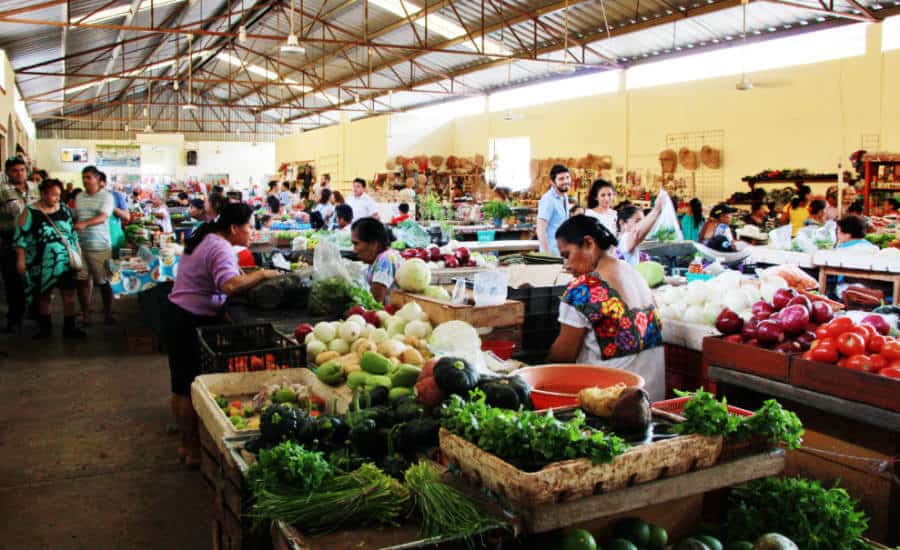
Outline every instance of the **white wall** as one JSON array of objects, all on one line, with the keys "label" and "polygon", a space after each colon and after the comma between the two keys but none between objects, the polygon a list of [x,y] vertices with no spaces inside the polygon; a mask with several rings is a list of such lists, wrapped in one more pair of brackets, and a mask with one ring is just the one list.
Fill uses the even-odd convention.
[{"label": "white wall", "polygon": [[[141,168],[107,167],[102,168],[110,175],[131,174],[172,176],[179,180],[189,177],[199,178],[207,174],[229,174],[231,181],[243,186],[248,184],[251,177],[254,183],[260,183],[263,177],[276,172],[274,143],[184,141],[182,135],[150,134],[146,138],[141,134]],[[39,167],[47,170],[54,177],[80,184],[80,171],[86,164],[60,163],[60,146],[86,147],[88,151],[88,164],[93,164],[96,158],[96,144],[130,144],[136,142],[125,140],[38,139],[37,144],[37,162]],[[189,149],[197,151],[197,166],[186,166],[186,153]]]}]

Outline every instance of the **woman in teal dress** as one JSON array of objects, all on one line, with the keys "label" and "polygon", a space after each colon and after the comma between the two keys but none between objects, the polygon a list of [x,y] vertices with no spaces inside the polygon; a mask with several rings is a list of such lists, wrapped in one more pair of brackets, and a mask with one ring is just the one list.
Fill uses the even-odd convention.
[{"label": "woman in teal dress", "polygon": [[37,300],[39,332],[35,335],[35,339],[48,338],[52,332],[52,321],[50,313],[51,291],[58,287],[62,296],[64,314],[64,338],[83,338],[86,334],[75,326],[75,272],[69,267],[69,252],[64,240],[77,249],[78,239],[73,227],[73,216],[70,210],[60,202],[63,186],[59,180],[47,179],[40,184],[40,200],[27,207],[20,217],[14,243],[17,250],[17,269],[25,277],[26,299],[30,302]]}]

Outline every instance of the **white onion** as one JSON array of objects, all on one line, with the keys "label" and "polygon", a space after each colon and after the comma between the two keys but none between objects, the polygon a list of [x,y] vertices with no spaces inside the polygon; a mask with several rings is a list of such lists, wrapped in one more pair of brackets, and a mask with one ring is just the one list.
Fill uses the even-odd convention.
[{"label": "white onion", "polygon": [[755,303],[761,299],[761,295],[759,287],[751,285],[746,285],[741,288],[741,290],[745,295],[747,303],[751,304]]},{"label": "white onion", "polygon": [[745,309],[749,305],[746,294],[739,289],[735,288],[729,291],[724,297],[723,302],[724,306],[733,311],[738,312]]},{"label": "white onion", "polygon": [[712,325],[714,324],[716,319],[723,309],[717,304],[711,303],[707,303],[703,308],[703,321],[705,324]]},{"label": "white onion", "polygon": [[686,297],[687,302],[693,305],[701,305],[706,301],[708,293],[708,285],[703,281],[694,281],[687,286]]},{"label": "white onion", "polygon": [[704,312],[702,306],[691,305],[693,306],[688,307],[684,314],[682,318],[685,322],[699,324],[703,324],[704,320]]}]

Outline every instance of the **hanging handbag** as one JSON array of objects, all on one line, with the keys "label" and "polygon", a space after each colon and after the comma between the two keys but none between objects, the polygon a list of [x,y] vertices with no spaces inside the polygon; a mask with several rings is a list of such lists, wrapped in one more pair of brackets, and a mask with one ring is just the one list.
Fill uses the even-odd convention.
[{"label": "hanging handbag", "polygon": [[67,249],[69,258],[69,265],[70,269],[77,272],[83,270],[83,263],[80,251],[77,247],[78,245],[72,246],[59,229],[51,218],[42,209],[41,212],[46,218],[57,233]]}]

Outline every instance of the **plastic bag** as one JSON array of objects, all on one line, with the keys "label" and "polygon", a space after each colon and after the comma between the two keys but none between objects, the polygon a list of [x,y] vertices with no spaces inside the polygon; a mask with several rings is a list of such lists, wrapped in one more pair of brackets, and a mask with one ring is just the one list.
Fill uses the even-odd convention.
[{"label": "plastic bag", "polygon": [[660,214],[655,223],[648,234],[647,239],[664,242],[673,241],[681,241],[683,238],[678,217],[668,193],[663,189],[661,189],[656,201],[663,201]]},{"label": "plastic bag", "polygon": [[790,250],[792,247],[792,226],[789,224],[777,228],[769,232],[769,247],[782,250]]},{"label": "plastic bag", "polygon": [[314,252],[313,275],[313,280],[321,280],[334,277],[338,277],[348,281],[352,280],[351,279],[339,250],[335,244],[327,241],[324,241],[319,243]]},{"label": "plastic bag", "polygon": [[798,231],[797,235],[792,242],[792,249],[811,254],[815,253],[818,249],[814,241],[815,227],[808,226]]},{"label": "plastic bag", "polygon": [[807,290],[818,288],[818,281],[809,275],[796,265],[785,264],[783,265],[778,265],[757,271],[758,276],[762,279],[774,276],[781,277],[787,284],[791,288]]}]

